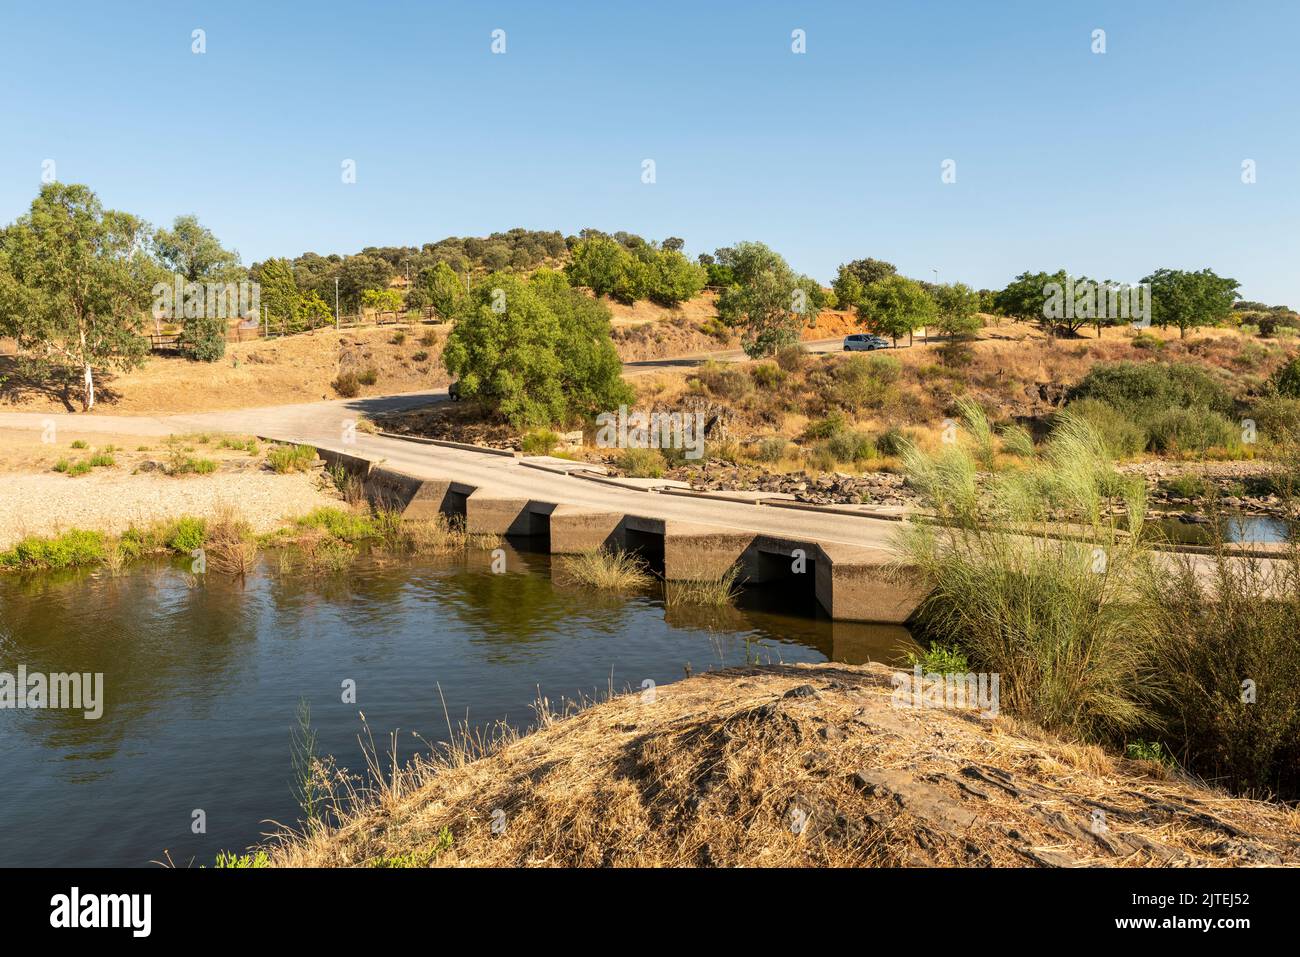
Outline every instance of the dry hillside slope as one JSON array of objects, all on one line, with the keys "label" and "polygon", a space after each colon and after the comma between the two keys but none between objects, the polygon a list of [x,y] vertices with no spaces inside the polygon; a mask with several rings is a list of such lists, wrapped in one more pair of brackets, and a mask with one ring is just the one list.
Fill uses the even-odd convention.
[{"label": "dry hillside slope", "polygon": [[1001,717],[988,721],[969,712],[891,707],[891,672],[882,666],[822,665],[741,669],[705,674],[657,689],[651,701],[639,692],[615,698],[570,718],[549,720],[528,736],[506,738],[488,757],[427,767],[336,831],[280,846],[271,857],[279,865],[585,866],[1026,865],[1162,866],[1275,864],[1300,862],[1297,813],[1286,808],[1229,797],[1168,775],[1159,766],[1111,759],[1095,748],[1065,745]]}]

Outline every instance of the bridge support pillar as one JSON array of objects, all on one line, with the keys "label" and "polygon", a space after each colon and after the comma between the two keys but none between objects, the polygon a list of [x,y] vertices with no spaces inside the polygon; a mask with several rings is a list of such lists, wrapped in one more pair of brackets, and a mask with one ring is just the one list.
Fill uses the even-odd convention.
[{"label": "bridge support pillar", "polygon": [[816,594],[819,602],[832,618],[840,620],[862,621],[890,624],[904,624],[913,613],[926,594],[917,573],[893,567],[891,556],[884,550],[828,543],[818,545],[819,556],[816,565]]}]

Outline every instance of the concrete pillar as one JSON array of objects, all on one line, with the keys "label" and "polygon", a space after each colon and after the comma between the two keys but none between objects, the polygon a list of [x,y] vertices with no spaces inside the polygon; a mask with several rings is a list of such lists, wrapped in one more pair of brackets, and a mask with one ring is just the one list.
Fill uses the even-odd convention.
[{"label": "concrete pillar", "polygon": [[466,501],[466,530],[471,534],[528,536],[546,533],[546,514],[552,507],[543,503],[533,503],[529,499],[503,496],[481,487],[469,495]]},{"label": "concrete pillar", "polygon": [[398,483],[383,483],[379,468],[371,472],[371,481],[380,481],[382,485],[380,495],[393,494],[404,497],[405,504],[402,514],[402,521],[432,521],[439,516],[459,511],[457,507],[457,495],[450,481],[442,480],[420,481],[412,487]]},{"label": "concrete pillar", "polygon": [[623,533],[624,513],[604,511],[577,506],[561,504],[556,506],[550,514],[550,550],[552,554],[572,554],[608,548],[626,548],[626,537]]},{"label": "concrete pillar", "polygon": [[664,525],[664,574],[667,581],[693,580],[712,581],[720,579],[732,566],[741,563],[743,575],[747,566],[756,563],[756,556],[748,555],[756,536],[736,529],[668,520]]},{"label": "concrete pillar", "polygon": [[816,592],[818,600],[833,619],[898,624],[905,623],[925,596],[925,592],[916,573],[894,567],[892,555],[885,550],[822,542],[818,547],[819,554],[816,563]]}]

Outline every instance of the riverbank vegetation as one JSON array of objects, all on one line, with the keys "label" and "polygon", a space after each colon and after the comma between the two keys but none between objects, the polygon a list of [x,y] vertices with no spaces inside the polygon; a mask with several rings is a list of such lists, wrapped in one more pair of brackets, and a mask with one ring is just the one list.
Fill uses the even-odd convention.
[{"label": "riverbank vegetation", "polygon": [[1055,433],[1032,458],[983,473],[979,467],[987,425],[977,407],[968,405],[961,440],[934,454],[911,448],[903,454],[907,475],[935,520],[904,525],[897,540],[904,562],[920,570],[930,591],[917,613],[916,632],[923,641],[952,644],[967,657],[973,671],[999,673],[1005,710],[1069,739],[1123,750],[1128,744],[1157,742],[1184,770],[1247,795],[1300,799],[1300,631],[1300,554],[1293,546],[1267,563],[1220,552],[1206,557],[1157,552],[1158,537],[1146,522],[1144,487],[1114,471],[1107,439],[1088,418],[1065,412]]}]

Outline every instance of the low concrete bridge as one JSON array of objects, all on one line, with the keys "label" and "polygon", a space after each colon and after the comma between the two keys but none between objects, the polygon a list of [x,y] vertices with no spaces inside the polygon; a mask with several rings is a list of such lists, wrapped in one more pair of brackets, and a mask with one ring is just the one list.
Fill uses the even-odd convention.
[{"label": "low concrete bridge", "polygon": [[906,572],[894,567],[889,539],[898,522],[845,511],[808,510],[676,492],[604,480],[561,465],[388,437],[358,434],[354,445],[325,441],[319,436],[275,436],[315,445],[327,462],[340,464],[366,480],[370,488],[402,507],[404,519],[427,519],[439,514],[461,514],[471,533],[534,537],[547,543],[551,554],[570,554],[614,546],[646,555],[668,581],[717,580],[735,565],[741,581],[752,584],[808,574],[819,602],[833,619],[899,625],[912,614],[924,593]]}]

